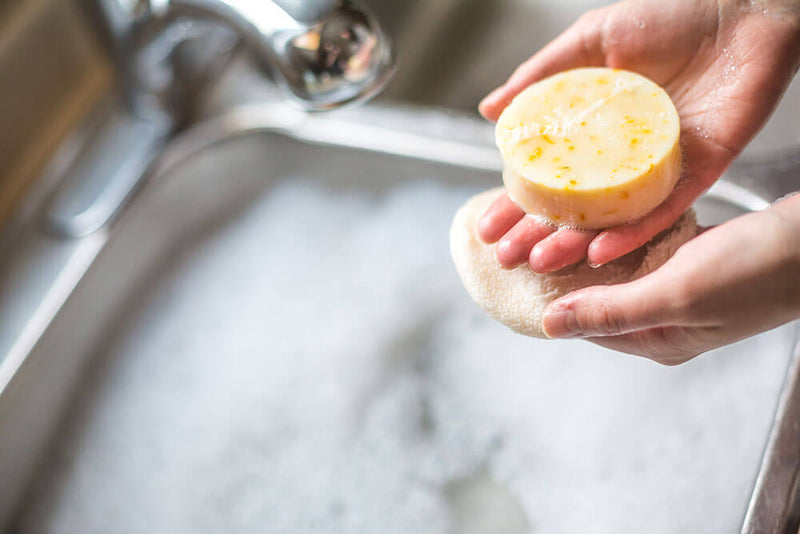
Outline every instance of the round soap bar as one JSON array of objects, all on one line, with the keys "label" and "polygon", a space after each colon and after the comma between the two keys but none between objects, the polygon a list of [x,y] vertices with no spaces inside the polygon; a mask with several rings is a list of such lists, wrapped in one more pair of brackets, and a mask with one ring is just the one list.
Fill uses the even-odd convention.
[{"label": "round soap bar", "polygon": [[556,74],[532,85],[516,96],[499,118],[496,128],[496,141],[504,161],[503,178],[508,194],[527,213],[543,217],[555,224],[590,229],[598,229],[633,221],[650,212],[668,196],[680,176],[680,127],[678,113],[666,92],[650,80],[633,72],[606,68],[580,68]]}]

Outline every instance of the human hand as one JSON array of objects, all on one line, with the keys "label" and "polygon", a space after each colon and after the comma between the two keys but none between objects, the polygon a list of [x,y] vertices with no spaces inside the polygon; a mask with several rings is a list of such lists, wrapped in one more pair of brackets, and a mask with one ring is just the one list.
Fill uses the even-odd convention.
[{"label": "human hand", "polygon": [[634,250],[671,225],[721,174],[765,123],[797,69],[800,58],[800,3],[796,0],[760,0],[722,0],[631,0],[588,12],[560,36],[519,67],[504,85],[491,93],[480,105],[481,114],[494,122],[517,93],[536,81],[566,69],[588,66],[606,66],[631,70],[645,75],[666,89],[681,117],[681,139],[684,162],[683,175],[677,187],[661,205],[636,223],[621,225],[600,232],[553,228],[527,215],[504,194],[485,213],[479,224],[479,236],[488,243],[498,242],[497,257],[499,264],[510,269],[527,261],[535,273],[551,272],[587,258],[590,264],[601,265]]},{"label": "human hand", "polygon": [[543,323],[545,331],[551,337],[583,337],[597,344],[620,351],[647,357],[661,363],[671,365],[682,363],[703,352],[773,328],[800,316],[800,194],[774,205],[769,209],[740,217],[706,231],[684,245],[660,268],[637,280],[619,285],[590,287],[573,292],[551,303],[545,311]]}]

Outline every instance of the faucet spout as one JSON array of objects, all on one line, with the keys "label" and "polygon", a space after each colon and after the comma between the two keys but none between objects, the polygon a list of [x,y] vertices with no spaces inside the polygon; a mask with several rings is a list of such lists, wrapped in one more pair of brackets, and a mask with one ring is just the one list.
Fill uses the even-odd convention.
[{"label": "faucet spout", "polygon": [[167,7],[173,14],[212,19],[233,28],[251,48],[263,66],[307,108],[317,110],[333,108],[348,103],[367,99],[379,92],[392,74],[394,63],[392,48],[388,39],[372,15],[351,0],[170,0]]}]

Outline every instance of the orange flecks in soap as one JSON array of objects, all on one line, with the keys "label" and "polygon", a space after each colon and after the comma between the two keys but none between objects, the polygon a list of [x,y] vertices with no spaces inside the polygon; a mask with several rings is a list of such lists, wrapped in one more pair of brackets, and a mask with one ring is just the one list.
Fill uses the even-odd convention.
[{"label": "orange flecks in soap", "polygon": [[[535,83],[519,94],[503,113],[496,129],[498,144],[505,162],[504,179],[510,194],[526,212],[554,220],[557,213],[561,222],[577,227],[598,229],[635,220],[660,203],[679,174],[680,157],[678,116],[667,94],[649,80],[628,71],[603,68],[584,68],[560,73]],[[519,131],[517,125],[521,120],[525,126]]]}]

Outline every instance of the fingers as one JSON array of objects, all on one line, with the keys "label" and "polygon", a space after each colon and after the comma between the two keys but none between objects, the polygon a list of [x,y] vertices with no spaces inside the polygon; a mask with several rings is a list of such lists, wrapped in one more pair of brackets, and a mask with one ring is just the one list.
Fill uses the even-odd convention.
[{"label": "fingers", "polygon": [[555,231],[555,228],[531,216],[526,215],[507,232],[498,243],[496,255],[499,264],[505,268],[510,269],[519,266],[527,261],[534,245],[544,239]]},{"label": "fingers", "polygon": [[488,244],[496,242],[524,217],[525,212],[515,204],[505,192],[492,203],[488,209],[480,219],[478,225],[478,233],[481,240]]},{"label": "fingers", "polygon": [[672,226],[706,188],[701,181],[688,181],[680,187],[675,189],[668,199],[640,221],[607,229],[599,233],[562,228],[555,233],[551,227],[527,216],[505,193],[496,199],[479,221],[478,232],[481,239],[487,243],[499,242],[497,252],[498,261],[504,268],[513,268],[527,261],[535,273],[542,274],[552,272],[581,261],[586,257],[592,266],[601,266],[642,246],[659,233]]},{"label": "fingers", "polygon": [[684,184],[680,184],[665,201],[642,219],[634,223],[612,227],[600,233],[591,243],[588,247],[587,254],[590,264],[597,266],[603,265],[624,255],[642,246],[656,235],[672,226],[676,221],[706,189],[706,185],[698,180],[686,180]]},{"label": "fingers", "polygon": [[479,105],[479,111],[487,120],[496,121],[503,110],[517,94],[536,81],[561,71],[582,66],[601,66],[605,63],[600,47],[596,45],[598,39],[593,38],[594,32],[590,32],[591,27],[584,31],[585,26],[578,22],[518,67],[508,80],[500,87],[491,92]]},{"label": "fingers", "polygon": [[524,211],[513,202],[508,195],[504,193],[493,202],[478,222],[478,235],[485,243],[491,243],[499,241],[496,252],[497,261],[502,267],[510,269],[518,266],[526,262],[535,244],[554,232],[554,228],[530,216],[526,216]]},{"label": "fingers", "polygon": [[586,256],[588,247],[597,232],[587,232],[563,228],[559,230],[528,215],[510,199],[507,194],[503,194],[492,203],[479,221],[478,228],[479,237],[486,243],[493,243],[498,241],[497,254],[498,263],[505,268],[513,268],[528,261],[534,272],[542,274],[554,271],[583,260]]},{"label": "fingers", "polygon": [[668,325],[678,317],[677,306],[668,289],[672,283],[660,269],[644,277],[629,283],[611,286],[595,286],[573,292],[551,303],[545,310],[543,325],[546,334],[552,338],[563,338],[609,336],[614,336],[645,329]]},{"label": "fingers", "polygon": [[533,272],[540,274],[552,272],[581,261],[586,258],[588,248],[591,242],[598,233],[594,231],[584,231],[562,228],[537,243],[530,252],[528,260]]}]

